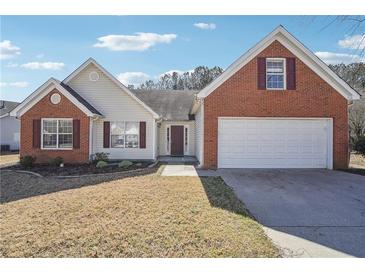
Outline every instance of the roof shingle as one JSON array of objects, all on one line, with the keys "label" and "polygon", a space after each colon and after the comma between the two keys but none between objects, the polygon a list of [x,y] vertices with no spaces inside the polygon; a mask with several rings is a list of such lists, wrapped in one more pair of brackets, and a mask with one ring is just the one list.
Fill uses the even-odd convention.
[{"label": "roof shingle", "polygon": [[189,115],[194,100],[195,94],[199,91],[193,90],[146,90],[139,89],[135,90],[131,90],[136,96],[154,111],[161,116],[164,120],[171,120],[180,121],[193,120],[193,116]]}]

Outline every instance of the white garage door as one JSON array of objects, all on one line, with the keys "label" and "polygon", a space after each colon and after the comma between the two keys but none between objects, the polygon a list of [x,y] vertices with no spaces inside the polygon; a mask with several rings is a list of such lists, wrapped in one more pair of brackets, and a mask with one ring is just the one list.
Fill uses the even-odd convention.
[{"label": "white garage door", "polygon": [[332,119],[286,119],[264,118],[219,118],[218,123],[218,168],[328,168],[332,169]]}]

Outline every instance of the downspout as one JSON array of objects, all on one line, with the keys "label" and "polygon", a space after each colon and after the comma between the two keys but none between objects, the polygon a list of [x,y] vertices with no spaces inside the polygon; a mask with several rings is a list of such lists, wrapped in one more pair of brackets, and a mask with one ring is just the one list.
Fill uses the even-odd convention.
[{"label": "downspout", "polygon": [[93,146],[93,122],[99,119],[99,116],[93,116],[89,118],[89,160],[91,160],[93,153],[94,155]]}]

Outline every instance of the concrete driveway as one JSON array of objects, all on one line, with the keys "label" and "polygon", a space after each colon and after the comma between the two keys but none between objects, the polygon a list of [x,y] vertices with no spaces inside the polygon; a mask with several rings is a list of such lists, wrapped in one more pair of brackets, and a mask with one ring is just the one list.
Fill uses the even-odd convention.
[{"label": "concrete driveway", "polygon": [[264,225],[267,233],[277,245],[281,247],[286,256],[301,257],[343,257],[348,256],[365,257],[365,176],[357,175],[338,171],[322,170],[280,170],[220,169],[219,173],[228,185],[232,187],[236,194],[246,205],[248,209],[260,223]]}]

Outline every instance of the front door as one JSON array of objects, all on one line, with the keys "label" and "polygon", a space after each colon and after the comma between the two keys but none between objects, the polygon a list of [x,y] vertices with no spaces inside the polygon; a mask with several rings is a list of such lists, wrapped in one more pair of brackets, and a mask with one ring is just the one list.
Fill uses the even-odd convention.
[{"label": "front door", "polygon": [[183,156],[184,154],[184,141],[183,143],[184,137],[184,126],[171,126],[171,155],[174,156]]}]

